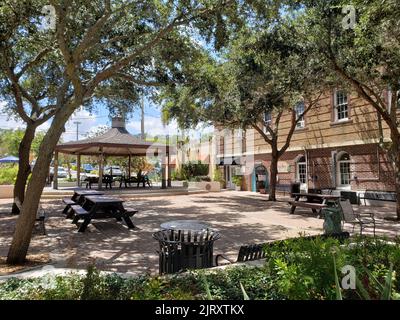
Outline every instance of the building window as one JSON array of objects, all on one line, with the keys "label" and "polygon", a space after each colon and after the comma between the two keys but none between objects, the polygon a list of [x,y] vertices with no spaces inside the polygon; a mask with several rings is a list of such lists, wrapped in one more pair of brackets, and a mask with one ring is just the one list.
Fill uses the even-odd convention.
[{"label": "building window", "polygon": [[265,111],[264,114],[264,130],[266,133],[270,133],[269,132],[267,129],[268,126],[271,126],[272,120],[272,112],[270,111]]},{"label": "building window", "polygon": [[305,106],[303,101],[298,103],[297,103],[295,107],[296,116],[296,120],[298,120],[297,125],[296,123],[296,128],[304,128],[305,125],[304,116],[302,116],[305,110]]},{"label": "building window", "polygon": [[299,158],[296,164],[296,175],[297,181],[301,183],[302,184],[306,184],[307,182],[307,172],[306,161],[304,156],[303,156]]},{"label": "building window", "polygon": [[335,92],[335,104],[334,108],[335,116],[335,121],[340,121],[347,120],[348,118],[348,100],[347,93],[344,91],[339,90]]},{"label": "building window", "polygon": [[348,153],[344,152],[343,152],[339,154],[337,164],[338,162],[338,182],[340,186],[346,186],[350,185],[350,157]]}]

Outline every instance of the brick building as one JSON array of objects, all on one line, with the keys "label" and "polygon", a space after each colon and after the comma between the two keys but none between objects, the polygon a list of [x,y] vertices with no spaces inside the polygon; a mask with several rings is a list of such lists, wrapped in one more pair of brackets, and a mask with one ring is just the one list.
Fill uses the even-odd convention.
[{"label": "brick building", "polygon": [[[383,147],[389,140],[390,134],[385,123],[380,121],[375,109],[354,93],[350,94],[342,90],[333,90],[324,95],[320,100],[318,106],[313,107],[298,123],[289,148],[278,162],[278,189],[287,187],[293,182],[300,182],[303,190],[311,188],[334,188],[342,190],[362,190],[369,189],[390,191],[395,190],[394,172],[386,151]],[[224,173],[227,187],[231,187],[232,176],[241,174],[245,177],[243,187],[247,190],[257,191],[263,184],[268,189],[269,168],[271,160],[271,149],[260,134],[253,129],[244,131],[238,130],[232,131],[224,130],[217,135],[216,164]],[[291,124],[291,114],[288,112],[283,115],[279,125],[279,147],[283,145]],[[274,113],[265,113],[264,122],[274,124]],[[296,107],[296,111],[301,115],[305,106],[300,102]]]}]

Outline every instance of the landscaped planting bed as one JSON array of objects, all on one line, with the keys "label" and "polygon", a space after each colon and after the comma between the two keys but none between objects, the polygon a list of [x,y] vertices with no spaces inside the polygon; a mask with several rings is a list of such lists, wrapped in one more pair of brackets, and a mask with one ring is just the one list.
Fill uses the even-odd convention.
[{"label": "landscaped planting bed", "polygon": [[[14,278],[0,284],[0,299],[243,299],[246,294],[252,299],[336,299],[341,297],[345,299],[378,299],[399,298],[400,286],[397,276],[400,271],[400,240],[396,239],[390,243],[372,238],[352,238],[342,243],[334,239],[317,239],[313,240],[297,238],[296,239],[281,241],[267,247],[267,257],[265,265],[261,267],[232,267],[219,270],[202,270],[164,277],[158,277],[146,275],[133,278],[125,278],[115,274],[102,275],[96,268],[90,266],[86,275],[52,276],[30,279],[20,279]],[[341,268],[346,265],[354,266],[356,273],[356,289],[339,290],[338,285],[342,280]]]}]

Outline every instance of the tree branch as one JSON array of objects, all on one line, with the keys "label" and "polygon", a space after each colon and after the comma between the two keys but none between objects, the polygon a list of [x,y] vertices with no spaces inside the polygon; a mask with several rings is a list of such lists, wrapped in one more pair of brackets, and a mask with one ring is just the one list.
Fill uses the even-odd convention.
[{"label": "tree branch", "polygon": [[26,71],[34,66],[48,53],[52,51],[52,49],[50,48],[45,48],[45,49],[38,53],[36,57],[21,68],[20,73],[19,71],[16,75],[17,79],[19,79]]},{"label": "tree branch", "polygon": [[267,136],[269,135],[266,135],[264,131],[260,128],[259,127],[257,124],[251,124],[252,127],[263,137],[266,142],[272,146],[273,142],[274,141]]},{"label": "tree branch", "polygon": [[164,85],[163,83],[155,81],[146,81],[138,79],[128,74],[122,73],[116,73],[115,76],[123,79],[129,82],[142,86],[147,86],[160,87]]}]

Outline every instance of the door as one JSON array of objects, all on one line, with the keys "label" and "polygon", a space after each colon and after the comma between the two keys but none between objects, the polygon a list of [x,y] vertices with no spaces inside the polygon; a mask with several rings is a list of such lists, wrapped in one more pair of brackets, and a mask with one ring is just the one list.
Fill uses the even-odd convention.
[{"label": "door", "polygon": [[233,166],[227,166],[225,171],[226,175],[225,180],[226,178],[226,188],[229,189],[234,189],[235,187],[235,186],[232,181],[232,179],[235,174],[235,167]]},{"label": "door", "polygon": [[297,181],[300,182],[300,190],[302,190],[306,191],[307,189],[307,167],[306,162],[297,162],[297,166],[296,170],[297,174]]}]

